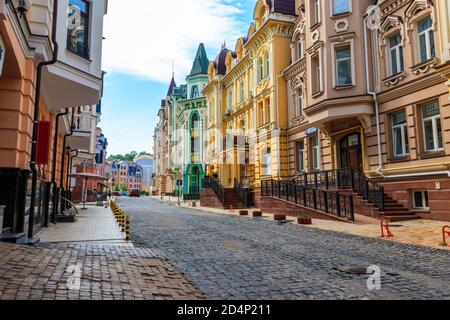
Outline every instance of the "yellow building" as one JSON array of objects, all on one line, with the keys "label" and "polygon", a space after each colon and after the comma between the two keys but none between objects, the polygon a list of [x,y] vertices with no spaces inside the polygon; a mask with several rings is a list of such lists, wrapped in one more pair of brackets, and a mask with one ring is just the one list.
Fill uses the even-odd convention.
[{"label": "yellow building", "polygon": [[282,72],[290,63],[290,44],[296,18],[295,1],[289,0],[268,2],[260,0],[255,4],[254,21],[250,24],[248,36],[238,39],[234,52],[223,47],[216,60],[210,63],[209,70],[210,82],[203,91],[208,99],[208,153],[210,174],[217,173],[224,188],[233,186],[235,180],[243,183],[254,189],[257,193],[261,185],[261,180],[288,177],[287,162],[287,135],[286,130],[288,125],[286,80],[281,76]]}]

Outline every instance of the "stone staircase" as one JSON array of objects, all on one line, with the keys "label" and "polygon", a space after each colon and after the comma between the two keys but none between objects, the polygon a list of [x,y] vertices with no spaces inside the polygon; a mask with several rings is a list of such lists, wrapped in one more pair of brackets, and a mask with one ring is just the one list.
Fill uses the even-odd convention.
[{"label": "stone staircase", "polygon": [[223,188],[218,180],[210,177],[209,176],[200,195],[200,205],[204,207],[216,208],[223,209],[230,209],[231,207],[235,209],[239,209],[244,207],[243,201],[241,197],[237,191],[233,188]]}]

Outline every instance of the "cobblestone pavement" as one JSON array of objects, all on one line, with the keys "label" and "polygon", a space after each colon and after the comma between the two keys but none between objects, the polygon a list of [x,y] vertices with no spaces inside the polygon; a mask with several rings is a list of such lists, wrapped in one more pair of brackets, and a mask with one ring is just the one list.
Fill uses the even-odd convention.
[{"label": "cobblestone pavement", "polygon": [[[118,203],[131,217],[132,240],[135,244],[158,250],[195,285],[211,299],[424,299],[450,299],[450,251],[398,243],[309,228],[292,224],[279,224],[268,220],[219,215],[198,210],[178,207],[173,203],[162,202],[156,199],[119,199]],[[375,264],[381,268],[381,290],[370,291],[367,287],[368,276],[342,272],[341,267],[366,268]]]},{"label": "cobblestone pavement", "polygon": [[[181,274],[167,263],[156,250],[141,249],[128,245],[94,244],[85,243],[81,244],[43,244],[38,247],[31,247],[0,243],[0,300],[122,300],[199,299],[203,297]],[[70,266],[79,266],[79,283],[77,284],[78,269]]]}]

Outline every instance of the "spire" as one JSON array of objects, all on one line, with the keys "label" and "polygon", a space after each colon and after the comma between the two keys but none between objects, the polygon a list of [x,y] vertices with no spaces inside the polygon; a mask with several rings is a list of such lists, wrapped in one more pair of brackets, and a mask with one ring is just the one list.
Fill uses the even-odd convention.
[{"label": "spire", "polygon": [[190,75],[191,76],[203,74],[207,75],[208,71],[209,60],[206,53],[205,47],[203,43],[202,42],[199,46],[196,56],[194,60],[192,69]]},{"label": "spire", "polygon": [[172,73],[172,77],[169,87],[167,95],[167,97],[171,96],[173,94],[174,90],[176,87],[176,83],[174,77],[174,70]]},{"label": "spire", "polygon": [[174,79],[174,59],[172,59],[172,79]]}]

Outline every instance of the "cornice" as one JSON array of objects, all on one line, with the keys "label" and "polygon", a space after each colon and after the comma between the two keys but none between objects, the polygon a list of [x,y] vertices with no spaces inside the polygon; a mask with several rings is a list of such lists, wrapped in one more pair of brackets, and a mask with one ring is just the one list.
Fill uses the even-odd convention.
[{"label": "cornice", "polygon": [[299,60],[298,60],[291,65],[282,72],[283,77],[287,80],[289,80],[293,78],[297,75],[303,71],[305,71],[307,67],[306,59],[305,57]]}]

